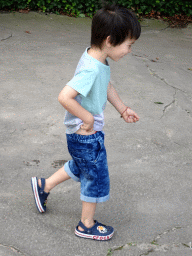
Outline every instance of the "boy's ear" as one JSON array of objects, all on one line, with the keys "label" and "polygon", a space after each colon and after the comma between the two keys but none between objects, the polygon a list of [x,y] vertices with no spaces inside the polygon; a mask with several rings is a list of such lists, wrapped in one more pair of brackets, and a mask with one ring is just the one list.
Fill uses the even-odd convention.
[{"label": "boy's ear", "polygon": [[111,41],[111,37],[109,36],[107,37],[105,42],[107,47],[111,47],[112,46]]}]

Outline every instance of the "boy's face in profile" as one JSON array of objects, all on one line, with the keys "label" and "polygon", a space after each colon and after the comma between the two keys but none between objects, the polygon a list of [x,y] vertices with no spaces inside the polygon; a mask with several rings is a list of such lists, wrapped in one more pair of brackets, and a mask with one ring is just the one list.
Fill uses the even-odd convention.
[{"label": "boy's face in profile", "polygon": [[107,52],[108,58],[109,56],[112,60],[117,61],[129,53],[131,53],[131,48],[132,44],[134,44],[136,40],[133,37],[132,39],[128,38],[124,40],[124,42],[119,45],[115,46],[111,45],[110,41],[108,40],[110,39],[107,39],[106,44],[108,48],[108,54]]}]

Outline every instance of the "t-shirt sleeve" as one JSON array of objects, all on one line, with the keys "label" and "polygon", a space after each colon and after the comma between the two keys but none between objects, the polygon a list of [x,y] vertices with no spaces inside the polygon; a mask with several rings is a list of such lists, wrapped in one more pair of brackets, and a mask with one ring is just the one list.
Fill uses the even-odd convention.
[{"label": "t-shirt sleeve", "polygon": [[96,72],[93,70],[82,70],[73,77],[67,84],[67,85],[71,87],[85,97],[87,96],[93,85],[95,81],[96,77]]}]

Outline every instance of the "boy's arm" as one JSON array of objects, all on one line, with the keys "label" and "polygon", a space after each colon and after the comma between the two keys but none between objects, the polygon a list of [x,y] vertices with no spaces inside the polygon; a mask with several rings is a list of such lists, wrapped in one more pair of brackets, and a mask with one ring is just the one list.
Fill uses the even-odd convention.
[{"label": "boy's arm", "polygon": [[112,85],[111,82],[109,82],[107,94],[107,98],[108,100],[116,109],[121,115],[126,122],[130,123],[134,122],[139,121],[139,117],[134,111],[129,108],[123,103],[115,89]]},{"label": "boy's arm", "polygon": [[78,94],[78,92],[69,86],[67,84],[60,93],[58,97],[58,100],[63,107],[68,111],[75,116],[79,118],[83,121],[83,126],[82,124],[81,129],[85,130],[88,132],[92,131],[94,122],[94,118],[92,114],[85,109],[74,99]]}]

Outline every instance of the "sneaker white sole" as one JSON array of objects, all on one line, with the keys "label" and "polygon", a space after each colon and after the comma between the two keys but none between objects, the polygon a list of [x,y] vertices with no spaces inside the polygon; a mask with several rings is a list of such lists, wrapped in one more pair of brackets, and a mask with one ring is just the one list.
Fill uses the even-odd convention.
[{"label": "sneaker white sole", "polygon": [[31,183],[34,196],[36,205],[38,209],[39,212],[41,213],[46,212],[42,209],[44,208],[42,207],[38,193],[37,185],[37,181],[36,177],[32,177],[31,179]]},{"label": "sneaker white sole", "polygon": [[107,236],[102,236],[92,235],[84,234],[80,232],[76,229],[75,230],[75,235],[79,237],[91,239],[95,240],[104,241],[111,239],[114,233],[114,232]]}]

